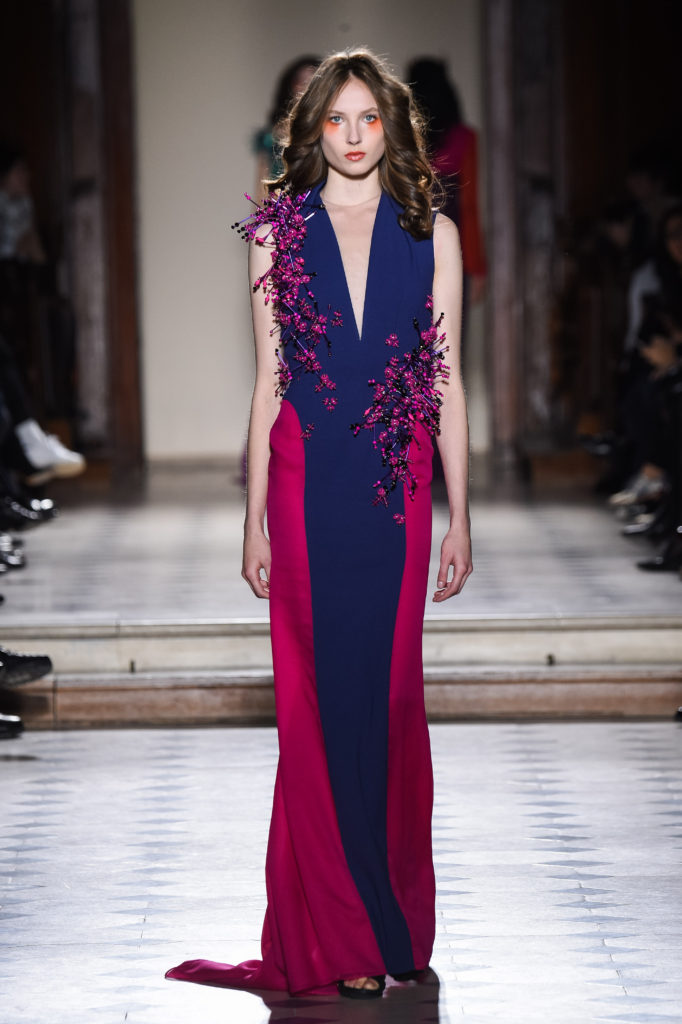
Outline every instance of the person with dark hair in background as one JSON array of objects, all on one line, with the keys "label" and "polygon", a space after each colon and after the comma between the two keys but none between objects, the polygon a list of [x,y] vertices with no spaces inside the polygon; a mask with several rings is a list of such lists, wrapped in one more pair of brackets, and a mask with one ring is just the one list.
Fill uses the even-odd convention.
[{"label": "person with dark hair in background", "polygon": [[290,113],[282,176],[241,228],[250,243],[249,260],[257,367],[249,430],[247,503],[242,574],[258,597],[269,599],[280,754],[266,863],[267,908],[262,935],[262,959],[231,965],[202,960],[188,961],[167,972],[170,978],[238,988],[334,992],[351,999],[380,999],[387,973],[403,981],[428,968],[435,934],[435,884],[431,848],[433,781],[425,707],[421,646],[431,538],[431,465],[434,440],[441,453],[452,518],[443,541],[433,601],[444,601],[459,593],[472,570],[468,504],[468,428],[459,361],[461,259],[456,226],[433,208],[433,176],[410,91],[373,52],[356,49],[327,57]]},{"label": "person with dark hair in background", "polygon": [[670,183],[672,162],[664,146],[651,143],[641,147],[633,153],[630,159],[626,179],[626,187],[635,204],[635,212],[632,235],[632,242],[636,255],[636,263],[642,263],[653,254],[658,234],[659,226],[663,217],[671,207],[679,203],[679,196],[671,195]]},{"label": "person with dark hair in background", "polygon": [[662,216],[657,226],[655,239],[650,258],[633,273],[628,293],[628,323],[625,344],[626,354],[636,348],[639,332],[644,317],[646,297],[656,295],[667,306],[675,317],[682,322],[682,202],[670,206]]},{"label": "person with dark hair in background", "polygon": [[39,424],[34,414],[26,385],[28,370],[26,363],[27,325],[30,290],[29,286],[31,267],[45,265],[46,257],[36,226],[28,165],[20,150],[0,144],[0,383],[13,418],[13,432],[19,457],[24,475],[31,486],[43,483],[54,476],[66,477],[80,474],[86,468],[83,455],[66,447],[56,435],[46,433]]},{"label": "person with dark hair in background", "polygon": [[667,487],[664,469],[641,458],[642,424],[648,420],[652,366],[641,346],[642,330],[650,310],[665,310],[671,325],[682,325],[682,204],[669,208],[660,223],[654,257],[646,263],[633,275],[628,296],[628,319],[621,387],[619,432],[621,436],[619,456],[625,467],[626,484],[609,496],[609,504],[617,508],[636,506],[644,501],[659,500]]},{"label": "person with dark hair in background", "polygon": [[[253,149],[256,155],[256,180],[253,198],[260,203],[266,198],[268,191],[267,183],[276,179],[282,174],[281,143],[278,135],[294,102],[305,90],[312,76],[321,63],[320,57],[312,55],[304,55],[289,63],[283,70],[277,80],[274,92],[273,104],[269,114],[267,124],[256,132],[253,139]],[[242,486],[246,486],[246,446],[243,447],[241,461],[240,481]]]},{"label": "person with dark hair in background", "polygon": [[285,119],[292,104],[305,89],[310,79],[321,62],[319,57],[311,55],[304,55],[287,65],[279,76],[275,89],[272,107],[268,116],[267,124],[255,134],[253,145],[257,160],[257,175],[255,197],[259,202],[266,197],[266,189],[264,182],[279,177],[282,172],[281,149],[277,140],[277,128]]},{"label": "person with dark hair in background", "polygon": [[43,264],[46,259],[44,250],[35,223],[34,207],[30,191],[30,177],[27,162],[21,151],[5,145],[0,145],[0,260],[14,259],[35,264]]},{"label": "person with dark hair in background", "polygon": [[647,304],[647,311],[639,333],[639,349],[642,358],[649,368],[649,374],[641,381],[637,403],[630,418],[634,421],[635,456],[639,474],[649,481],[658,483],[658,490],[650,492],[651,510],[641,514],[622,531],[627,535],[647,535],[652,539],[660,541],[659,551],[654,557],[638,561],[638,568],[649,571],[678,571],[682,565],[682,536],[678,530],[682,525],[682,493],[680,480],[682,377],[682,328],[662,305],[654,299]]},{"label": "person with dark hair in background", "polygon": [[427,150],[445,193],[443,212],[457,224],[460,234],[464,279],[463,306],[463,330],[466,330],[466,315],[468,302],[476,303],[482,297],[486,274],[486,261],[480,220],[478,194],[478,144],[476,131],[464,122],[460,100],[456,88],[450,79],[444,62],[435,58],[423,57],[411,62],[407,70],[407,80],[419,105],[427,119]]}]

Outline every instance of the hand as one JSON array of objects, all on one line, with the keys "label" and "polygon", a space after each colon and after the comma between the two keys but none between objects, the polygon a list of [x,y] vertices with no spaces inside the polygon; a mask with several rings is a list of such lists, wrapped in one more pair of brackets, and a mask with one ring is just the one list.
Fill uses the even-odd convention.
[{"label": "hand", "polygon": [[[271,555],[270,542],[262,531],[248,532],[245,535],[243,551],[243,562],[241,575],[248,583],[257,598],[269,599],[269,580],[271,565]],[[264,578],[261,574],[262,570],[265,574]]]},{"label": "hand", "polygon": [[[452,596],[460,593],[467,579],[473,570],[470,535],[467,525],[457,528],[451,527],[444,539],[441,546],[441,555],[436,590],[433,597],[433,601],[438,603],[446,600]],[[447,580],[452,566],[452,579]]]},{"label": "hand", "polygon": [[675,344],[669,339],[663,336],[656,335],[650,340],[648,344],[640,346],[641,355],[660,373],[666,372],[676,364],[677,360],[677,354]]}]

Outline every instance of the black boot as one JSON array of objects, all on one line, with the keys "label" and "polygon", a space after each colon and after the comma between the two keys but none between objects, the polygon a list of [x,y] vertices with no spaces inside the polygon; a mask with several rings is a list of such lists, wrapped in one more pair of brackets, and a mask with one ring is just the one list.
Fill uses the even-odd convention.
[{"label": "black boot", "polygon": [[0,714],[0,739],[9,739],[14,738],[21,734],[24,728],[23,723],[18,716]]},{"label": "black boot", "polygon": [[17,686],[40,678],[52,671],[52,663],[50,658],[45,655],[19,654],[0,647],[0,686]]}]

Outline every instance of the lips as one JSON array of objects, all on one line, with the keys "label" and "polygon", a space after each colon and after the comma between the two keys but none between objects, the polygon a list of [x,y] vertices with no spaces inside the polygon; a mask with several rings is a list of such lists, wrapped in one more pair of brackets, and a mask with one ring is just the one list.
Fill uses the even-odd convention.
[{"label": "lips", "polygon": [[352,161],[357,161],[363,158],[366,154],[362,151],[354,151],[345,154],[345,158]]}]

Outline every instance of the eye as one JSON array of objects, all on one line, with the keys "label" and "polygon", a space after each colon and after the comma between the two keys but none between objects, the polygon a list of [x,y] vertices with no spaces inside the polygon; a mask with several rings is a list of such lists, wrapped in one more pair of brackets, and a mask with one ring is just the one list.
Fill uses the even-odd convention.
[{"label": "eye", "polygon": [[331,123],[336,124],[340,124],[342,119],[341,115],[336,114],[334,115],[330,115],[327,120]]},{"label": "eye", "polygon": [[379,120],[378,114],[372,114],[374,113],[365,115],[364,120],[368,123],[373,123]]}]

